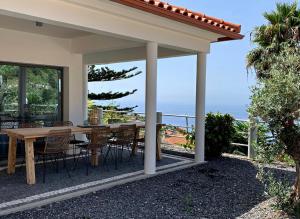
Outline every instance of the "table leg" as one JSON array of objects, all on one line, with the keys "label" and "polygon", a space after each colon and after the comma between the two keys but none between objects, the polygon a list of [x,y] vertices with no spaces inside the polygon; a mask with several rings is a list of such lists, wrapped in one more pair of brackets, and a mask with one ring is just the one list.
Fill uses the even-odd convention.
[{"label": "table leg", "polygon": [[25,139],[25,144],[26,162],[26,168],[27,180],[27,184],[32,185],[36,183],[35,170],[34,150],[33,144],[35,140],[36,139]]},{"label": "table leg", "polygon": [[156,148],[156,158],[159,162],[162,158],[161,153],[161,140],[160,135],[157,139]]},{"label": "table leg", "polygon": [[161,145],[162,139],[161,141],[161,136],[160,129],[161,131],[161,126],[157,126],[156,146],[156,158],[159,162],[162,158],[161,151]]},{"label": "table leg", "polygon": [[14,137],[9,137],[9,143],[8,160],[7,173],[9,174],[13,174],[15,173],[16,157],[17,141],[18,140]]},{"label": "table leg", "polygon": [[92,152],[91,157],[91,165],[94,166],[98,166],[99,162],[98,155],[98,150],[96,149],[92,149],[91,152]]},{"label": "table leg", "polygon": [[136,138],[137,140],[137,136],[132,145],[131,151],[132,149],[131,154],[131,156],[133,156],[137,154],[138,146],[137,147],[137,142]]}]

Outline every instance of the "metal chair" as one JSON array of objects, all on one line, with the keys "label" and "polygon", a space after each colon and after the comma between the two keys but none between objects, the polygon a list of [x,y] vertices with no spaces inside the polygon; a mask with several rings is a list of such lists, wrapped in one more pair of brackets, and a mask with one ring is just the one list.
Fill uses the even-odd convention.
[{"label": "metal chair", "polygon": [[71,133],[71,129],[65,129],[61,130],[51,130],[45,140],[45,145],[44,149],[38,151],[37,154],[42,157],[43,165],[43,183],[45,183],[46,167],[46,158],[52,158],[56,164],[56,170],[58,173],[58,159],[63,159],[63,164],[66,170],[69,177],[70,177],[70,174],[66,164],[67,151],[69,150],[69,146]]},{"label": "metal chair", "polygon": [[[145,151],[145,131],[141,132],[142,129],[140,127],[138,130],[137,128],[136,143],[137,149],[141,149],[140,150],[142,154],[142,158],[144,159]],[[157,124],[156,127],[156,144],[157,146],[161,143],[158,140],[161,132],[162,126],[162,124]],[[156,155],[157,160],[159,160],[159,153],[157,150]]]},{"label": "metal chair", "polygon": [[[76,154],[77,156],[76,151],[77,145],[80,144],[86,143],[85,141],[76,139],[76,136],[75,135],[71,135],[70,139],[70,143],[73,147],[73,159],[75,164],[76,160]],[[53,122],[53,127],[66,127],[64,126],[69,127],[74,126],[73,123],[74,122],[68,121],[57,121]]]},{"label": "metal chair", "polygon": [[16,128],[18,127],[18,123],[17,121],[13,119],[9,120],[2,120],[0,117],[0,131],[3,129],[11,129]]},{"label": "metal chair", "polygon": [[[6,134],[2,133],[2,134],[0,134],[0,153],[1,151],[0,157],[4,159],[7,159],[8,149],[9,142],[9,138]],[[6,129],[13,129],[18,127],[18,121],[15,119],[11,118],[7,120],[3,120],[0,116],[0,133],[1,133],[1,130]],[[24,157],[25,153],[25,149],[19,143],[17,146],[17,157]]]},{"label": "metal chair", "polygon": [[137,128],[136,137],[135,141],[136,149],[137,150],[139,149],[141,152],[143,160],[144,158],[145,142],[145,129],[143,128]]},{"label": "metal chair", "polygon": [[110,146],[109,146],[106,157],[111,150],[113,145],[114,148],[115,150],[114,156],[115,154],[115,166],[116,170],[118,166],[119,153],[119,149],[121,149],[121,155],[120,159],[122,163],[123,158],[123,154],[124,148],[129,152],[129,157],[131,157],[131,151],[135,142],[136,136],[136,126],[135,124],[131,124],[129,125],[121,125],[118,130],[114,133],[114,137],[108,141]]},{"label": "metal chair", "polygon": [[2,133],[1,132],[2,129],[11,129],[15,128],[16,124],[17,123],[13,120],[2,120],[0,116],[0,159],[6,160],[7,159],[8,149],[9,142],[9,138],[6,134]]},{"label": "metal chair", "polygon": [[81,148],[81,154],[83,154],[85,155],[86,165],[86,175],[88,175],[90,159],[90,152],[92,155],[96,155],[92,153],[97,153],[97,151],[100,151],[100,156],[102,156],[102,149],[106,146],[107,146],[109,138],[111,137],[111,131],[109,127],[102,126],[102,127],[93,127],[90,135],[88,135],[90,139],[90,142],[86,144],[81,144],[77,145]]}]

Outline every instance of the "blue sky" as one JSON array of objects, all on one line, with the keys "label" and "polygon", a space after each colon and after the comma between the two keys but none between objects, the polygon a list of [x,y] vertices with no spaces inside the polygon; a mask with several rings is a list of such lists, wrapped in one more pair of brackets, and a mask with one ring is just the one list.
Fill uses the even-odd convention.
[{"label": "blue sky", "polygon": [[[274,10],[276,2],[294,2],[290,0],[281,1],[277,0],[198,0],[164,0],[168,3],[188,8],[192,10],[199,11],[211,16],[218,17],[230,22],[237,23],[242,25],[242,32],[245,36],[244,40],[236,41],[232,41],[212,44],[211,52],[208,56],[207,71],[207,79],[206,110],[215,112],[230,113],[238,117],[247,117],[246,108],[249,103],[249,98],[250,94],[249,87],[255,83],[254,74],[247,75],[246,64],[246,55],[254,46],[250,41],[250,34],[254,27],[265,23],[262,12]],[[195,106],[195,88],[196,66],[196,59],[193,55],[188,57],[172,58],[159,60],[158,67],[158,109],[166,113],[174,113],[193,114]],[[145,96],[145,61],[107,65],[114,69],[119,70],[136,66],[144,73],[132,79],[127,80],[97,84],[90,84],[89,88],[90,92],[105,91],[111,90],[116,91],[124,91],[137,88],[138,92],[131,96],[115,101],[123,106],[139,105],[138,111],[143,111],[144,100]]]}]

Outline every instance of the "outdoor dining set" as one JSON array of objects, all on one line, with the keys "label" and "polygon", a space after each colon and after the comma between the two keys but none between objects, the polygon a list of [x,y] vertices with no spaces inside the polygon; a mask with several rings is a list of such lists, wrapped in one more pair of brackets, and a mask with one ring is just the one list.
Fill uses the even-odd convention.
[{"label": "outdoor dining set", "polygon": [[[108,162],[108,158],[113,161],[115,169],[121,168],[119,164],[128,161],[134,156],[141,156],[141,159],[144,159],[144,154],[145,142],[144,135],[145,122],[140,122],[120,123],[105,125],[90,125],[88,124],[76,126],[70,121],[56,121],[51,124],[43,125],[39,123],[33,122],[0,121],[1,127],[0,133],[7,138],[8,142],[7,173],[10,175],[15,173],[17,154],[17,150],[24,150],[25,160],[26,172],[27,184],[32,185],[36,183],[36,176],[35,167],[36,163],[41,164],[43,175],[43,183],[46,183],[46,167],[51,163],[58,169],[59,162],[62,162],[68,176],[70,177],[70,171],[76,168],[84,162],[85,168],[85,174],[89,176],[89,170],[90,166],[99,166],[99,157],[103,166]],[[159,143],[157,141],[157,160],[161,160],[161,155]],[[162,126],[161,124],[157,124],[157,134]],[[159,133],[156,138],[159,139]],[[73,164],[69,164],[71,160]]]}]

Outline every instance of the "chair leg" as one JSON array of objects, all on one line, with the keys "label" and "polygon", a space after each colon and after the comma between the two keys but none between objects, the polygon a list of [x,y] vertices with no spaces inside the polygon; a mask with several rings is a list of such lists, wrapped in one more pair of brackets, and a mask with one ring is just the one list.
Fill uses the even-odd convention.
[{"label": "chair leg", "polygon": [[[124,145],[122,145],[121,148],[121,154],[120,161],[123,162],[123,157]],[[119,154],[119,151],[118,152]]]},{"label": "chair leg", "polygon": [[108,158],[110,151],[111,153],[111,146],[109,145],[105,155],[104,158],[103,165],[105,165],[107,161],[107,159]]},{"label": "chair leg", "polygon": [[79,159],[78,156],[76,158],[77,153],[76,155],[76,146],[77,148],[76,144],[73,144],[73,158],[74,166],[75,164],[78,160]]},{"label": "chair leg", "polygon": [[89,173],[89,161],[90,163],[89,154],[89,150],[86,150],[86,157],[85,155],[86,159],[86,174],[88,177]]},{"label": "chair leg", "polygon": [[45,183],[46,167],[46,162],[45,155],[42,155],[43,165],[43,183]]},{"label": "chair leg", "polygon": [[59,166],[57,156],[57,154],[54,159],[54,160],[56,167],[56,173],[60,172],[59,171]]},{"label": "chair leg", "polygon": [[67,166],[66,159],[67,156],[66,153],[63,153],[62,155],[64,168],[65,168],[69,178],[71,178],[71,176],[69,170]]},{"label": "chair leg", "polygon": [[118,147],[119,146],[115,145],[115,168],[117,171],[118,167],[118,156],[119,150],[118,152]]},{"label": "chair leg", "polygon": [[128,146],[127,144],[127,149],[129,156],[129,157],[128,161],[132,161],[133,157],[132,152],[132,148],[133,148],[130,143]]},{"label": "chair leg", "polygon": [[78,154],[77,158],[74,159],[73,171],[74,170],[77,168],[78,164],[79,161],[81,156],[83,155],[82,148],[79,147],[79,154]]}]

